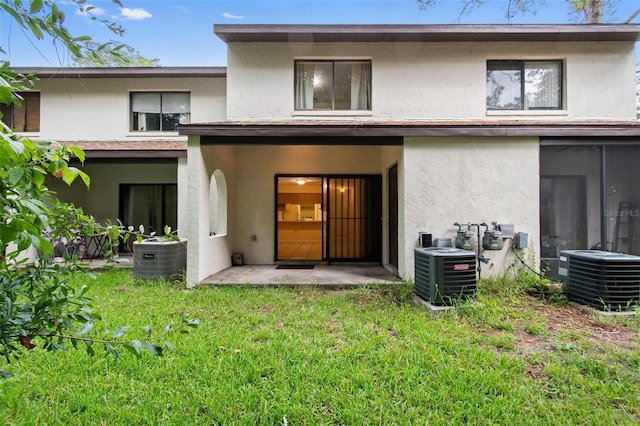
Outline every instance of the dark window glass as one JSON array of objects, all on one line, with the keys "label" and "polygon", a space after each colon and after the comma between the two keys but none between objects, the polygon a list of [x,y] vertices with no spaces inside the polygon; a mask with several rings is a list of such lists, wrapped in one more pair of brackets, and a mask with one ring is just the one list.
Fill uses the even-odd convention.
[{"label": "dark window glass", "polygon": [[295,61],[295,110],[371,110],[371,61]]},{"label": "dark window glass", "polygon": [[553,110],[562,109],[562,61],[487,61],[486,102],[487,109],[494,110]]}]

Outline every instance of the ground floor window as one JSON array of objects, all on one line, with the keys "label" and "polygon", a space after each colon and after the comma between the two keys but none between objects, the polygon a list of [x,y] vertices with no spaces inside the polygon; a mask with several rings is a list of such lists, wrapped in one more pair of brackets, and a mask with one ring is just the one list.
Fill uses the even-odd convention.
[{"label": "ground floor window", "polygon": [[563,144],[558,141],[543,141],[540,154],[540,249],[542,258],[555,259],[562,249],[596,249],[640,255],[640,188],[638,184],[640,177],[640,143],[613,144],[609,142],[584,144]]},{"label": "ground floor window", "polygon": [[155,232],[159,235],[164,235],[164,226],[169,226],[173,230],[177,229],[177,184],[120,184],[120,219],[125,226],[132,226],[136,229],[143,224],[146,235]]}]

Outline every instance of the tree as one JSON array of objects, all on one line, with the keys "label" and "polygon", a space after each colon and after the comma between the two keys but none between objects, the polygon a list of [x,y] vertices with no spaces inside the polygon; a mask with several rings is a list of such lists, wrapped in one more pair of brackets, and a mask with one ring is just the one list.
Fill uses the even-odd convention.
[{"label": "tree", "polygon": [[[79,177],[88,187],[91,179],[72,163],[75,159],[84,162],[84,152],[78,148],[68,147],[52,142],[35,141],[17,134],[6,123],[0,122],[0,352],[8,363],[25,348],[32,349],[38,344],[49,350],[62,349],[66,341],[75,347],[79,343],[84,344],[88,353],[93,354],[93,343],[100,343],[110,353],[117,357],[118,351],[114,348],[119,345],[139,356],[143,348],[156,355],[162,355],[162,347],[148,341],[151,329],[146,329],[147,339],[127,341],[119,340],[128,327],[120,327],[106,339],[98,340],[89,336],[94,323],[100,318],[92,312],[86,286],[74,288],[66,278],[67,273],[76,269],[75,256],[70,256],[68,265],[54,265],[47,261],[53,250],[55,241],[63,238],[69,240],[81,235],[101,233],[114,244],[124,234],[121,226],[108,223],[104,226],[99,225],[79,208],[60,201],[44,182],[47,174],[70,184]],[[38,39],[49,37],[66,48],[77,59],[93,52],[107,53],[123,49],[115,42],[95,45],[88,36],[73,37],[64,24],[64,15],[52,0],[0,0],[0,8],[9,14],[20,27]],[[20,93],[30,89],[37,77],[33,75],[20,75],[12,71],[8,63],[0,61],[0,103],[6,107],[19,106],[22,100]],[[41,254],[37,263],[27,265],[20,255],[32,246]],[[85,0],[68,0],[89,15],[93,6],[87,5]],[[99,20],[114,33],[120,35],[125,30],[106,20]],[[192,327],[200,324],[197,319],[184,319],[182,326]],[[111,0],[114,4],[121,5],[120,0]],[[174,327],[167,325],[167,332]],[[0,371],[6,377],[8,373]]]},{"label": "tree", "polygon": [[[606,8],[607,9],[615,7],[615,0],[566,0],[578,16],[581,16],[586,23],[602,23]],[[505,17],[509,20],[520,14],[534,13],[537,7],[544,4],[544,0],[508,0]],[[461,15],[465,14],[475,7],[483,5],[486,0],[464,0],[461,11]],[[419,4],[420,9],[426,9],[436,4],[440,0],[416,0]]]},{"label": "tree", "polygon": [[86,41],[84,44],[88,54],[82,57],[74,58],[74,64],[83,67],[154,67],[159,66],[159,59],[155,58],[150,59],[144,56],[138,51],[132,47],[124,44],[119,44],[115,41],[111,41],[107,44],[115,47],[105,50],[100,48],[105,45],[92,41]]}]

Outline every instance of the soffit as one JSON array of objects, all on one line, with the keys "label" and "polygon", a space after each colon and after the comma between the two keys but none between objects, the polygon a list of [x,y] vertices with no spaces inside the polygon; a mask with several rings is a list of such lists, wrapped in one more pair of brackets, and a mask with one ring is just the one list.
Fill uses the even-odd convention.
[{"label": "soffit", "polygon": [[379,42],[520,42],[627,41],[634,42],[640,40],[640,25],[624,24],[596,24],[544,25],[241,25],[215,24],[214,33],[225,42]]}]

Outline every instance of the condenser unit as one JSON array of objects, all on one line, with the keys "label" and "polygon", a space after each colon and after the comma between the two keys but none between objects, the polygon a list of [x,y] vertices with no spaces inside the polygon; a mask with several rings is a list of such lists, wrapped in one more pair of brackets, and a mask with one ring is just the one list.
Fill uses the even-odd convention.
[{"label": "condenser unit", "polygon": [[133,242],[133,274],[134,278],[150,279],[170,279],[179,278],[184,272],[186,268],[187,240],[173,241],[159,238]]},{"label": "condenser unit", "polygon": [[475,297],[476,285],[476,256],[474,252],[456,248],[437,247],[433,248],[415,248],[415,286],[416,294],[433,305],[450,305],[457,300]]},{"label": "condenser unit", "polygon": [[565,250],[560,252],[559,259],[558,275],[565,284],[565,289],[569,300],[589,305],[600,310],[616,311],[629,309],[637,306],[640,300],[640,257],[626,254],[589,250]]}]

